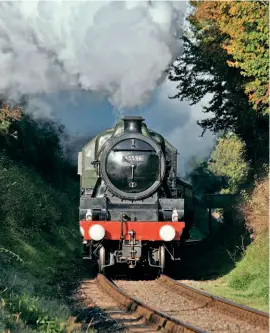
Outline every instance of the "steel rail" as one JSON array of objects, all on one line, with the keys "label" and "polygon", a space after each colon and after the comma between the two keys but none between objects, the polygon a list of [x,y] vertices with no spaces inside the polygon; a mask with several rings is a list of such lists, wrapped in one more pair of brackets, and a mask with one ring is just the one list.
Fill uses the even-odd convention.
[{"label": "steel rail", "polygon": [[195,288],[180,282],[176,281],[165,275],[161,275],[157,281],[157,282],[164,286],[165,286],[179,294],[186,296],[188,298],[204,303],[208,303],[208,306],[211,306],[216,309],[223,313],[229,314],[239,318],[240,319],[251,322],[265,329],[269,329],[269,313],[265,312],[243,305],[237,303],[211,294],[201,290]]},{"label": "steel rail", "polygon": [[156,310],[149,306],[134,298],[129,296],[114,284],[110,281],[102,274],[98,274],[96,281],[101,290],[105,292],[118,302],[118,304],[125,308],[127,311],[136,312],[140,315],[144,317],[149,325],[154,325],[157,329],[167,333],[189,333],[193,332],[198,333],[205,333],[207,332],[201,329],[184,322],[171,317],[161,312]]}]

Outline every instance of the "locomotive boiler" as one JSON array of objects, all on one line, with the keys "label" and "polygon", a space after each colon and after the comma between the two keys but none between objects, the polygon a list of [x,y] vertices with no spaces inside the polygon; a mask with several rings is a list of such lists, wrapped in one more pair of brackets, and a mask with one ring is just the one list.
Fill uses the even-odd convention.
[{"label": "locomotive boiler", "polygon": [[181,242],[189,237],[189,231],[192,224],[192,187],[177,177],[177,151],[164,137],[148,128],[141,117],[125,117],[113,128],[105,131],[94,138],[84,146],[78,157],[78,173],[80,177],[80,207],[79,211],[80,229],[83,238],[84,258],[97,261],[100,272],[104,272],[107,267],[125,263],[130,269],[138,265],[156,268],[163,272],[167,259],[172,260],[177,259],[177,250]]}]

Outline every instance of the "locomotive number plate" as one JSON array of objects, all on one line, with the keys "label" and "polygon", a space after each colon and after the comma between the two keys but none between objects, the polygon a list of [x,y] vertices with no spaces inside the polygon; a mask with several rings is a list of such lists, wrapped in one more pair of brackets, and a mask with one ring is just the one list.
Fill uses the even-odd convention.
[{"label": "locomotive number plate", "polygon": [[123,161],[128,160],[126,161],[135,162],[143,162],[145,160],[145,156],[143,155],[125,155],[127,156],[123,156]]}]

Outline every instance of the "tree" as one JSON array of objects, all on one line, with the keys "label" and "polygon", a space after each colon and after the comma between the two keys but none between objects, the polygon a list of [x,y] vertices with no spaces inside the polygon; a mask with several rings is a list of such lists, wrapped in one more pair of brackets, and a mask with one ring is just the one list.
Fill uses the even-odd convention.
[{"label": "tree", "polygon": [[9,129],[11,124],[15,121],[20,120],[21,116],[21,108],[17,107],[12,108],[8,105],[6,104],[2,104],[4,105],[0,105],[0,134],[4,134],[5,135],[9,133]]},{"label": "tree", "polygon": [[218,177],[222,177],[226,180],[225,185],[221,191],[221,193],[236,193],[240,187],[247,179],[249,171],[249,166],[246,161],[245,150],[245,145],[235,134],[231,133],[230,134],[220,137],[214,151],[212,153],[208,165],[208,170]]},{"label": "tree", "polygon": [[228,65],[236,61],[225,47],[228,40],[228,34],[222,32],[217,23],[212,17],[201,17],[200,14],[204,9],[207,13],[208,7],[214,12],[214,8],[218,13],[221,2],[216,2],[194,1],[190,3],[194,6],[193,12],[188,18],[190,29],[186,31],[183,38],[184,44],[184,50],[183,54],[171,68],[169,72],[169,79],[178,83],[177,90],[177,94],[170,98],[178,98],[181,100],[190,100],[192,105],[197,103],[209,93],[211,97],[208,107],[204,107],[203,112],[210,114],[210,117],[198,122],[204,131],[209,130],[220,134],[232,131],[243,140],[246,145],[246,151],[252,165],[255,169],[268,160],[268,117],[261,106],[255,111],[251,102],[248,98],[243,87],[249,82],[245,76],[241,74],[241,68]]},{"label": "tree", "polygon": [[205,194],[209,194],[220,193],[220,191],[224,185],[224,180],[221,176],[217,175],[216,175],[209,169],[208,164],[206,161],[199,163],[191,172],[188,176],[192,184],[194,193],[195,193],[198,198],[202,198]]},{"label": "tree", "polygon": [[229,66],[241,69],[240,74],[246,78],[244,85],[245,92],[255,108],[265,113],[269,112],[268,102],[269,96],[269,27],[268,21],[269,13],[269,4],[265,1],[203,1],[196,4],[193,0],[193,4],[197,9],[192,19],[203,24],[203,29],[206,30],[214,26],[225,36],[222,46],[230,56],[231,54],[234,59],[226,61]]},{"label": "tree", "polygon": [[31,168],[34,168],[44,179],[60,189],[65,188],[70,178],[77,178],[74,166],[68,160],[68,156],[64,155],[61,138],[64,134],[64,127],[51,120],[34,120],[31,116],[24,113],[22,109],[11,109],[14,113],[10,112],[10,107],[3,107],[0,111],[3,110],[4,120],[0,125],[3,124],[2,131],[0,127],[0,151],[3,152],[11,158]]},{"label": "tree", "polygon": [[188,176],[193,186],[194,192],[200,197],[206,194],[213,194],[218,193],[231,194],[239,192],[242,188],[242,186],[246,181],[249,175],[250,167],[249,169],[249,164],[246,160],[246,152],[245,145],[242,140],[233,133],[228,133],[228,134],[221,136],[217,139],[216,146],[208,158],[207,162],[205,161],[198,161],[195,165],[195,161],[193,161],[193,169]]}]

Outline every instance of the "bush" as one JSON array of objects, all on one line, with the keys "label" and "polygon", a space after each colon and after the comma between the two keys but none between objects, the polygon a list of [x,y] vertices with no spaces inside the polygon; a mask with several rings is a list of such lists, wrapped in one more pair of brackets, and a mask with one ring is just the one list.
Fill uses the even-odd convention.
[{"label": "bush", "polygon": [[269,226],[269,183],[268,178],[255,182],[255,187],[252,194],[250,199],[247,199],[245,203],[242,208],[242,212],[246,219],[246,223],[249,229],[253,231],[255,235],[261,234],[268,230]]},{"label": "bush", "polygon": [[[34,169],[28,168],[2,154],[0,158],[0,216],[1,222],[0,245],[0,260],[1,264],[0,283],[0,332],[22,333],[39,332],[48,333],[67,332],[67,326],[70,332],[75,332],[76,326],[70,318],[71,313],[63,297],[63,290],[69,283],[73,283],[74,273],[79,270],[81,251],[81,242],[77,218],[78,202],[67,194],[48,184]],[[77,185],[72,184],[72,190],[77,189]]]},{"label": "bush", "polygon": [[[269,290],[269,248],[268,231],[269,227],[268,222],[269,197],[268,182],[268,178],[256,182],[255,187],[250,198],[246,200],[241,209],[242,213],[245,217],[248,229],[252,229],[256,237],[256,238],[246,250],[241,260],[237,263],[236,267],[228,276],[229,285],[236,290],[245,290],[247,297],[262,297],[264,304],[268,304]],[[253,234],[252,236],[253,240],[255,238]]]},{"label": "bush", "polygon": [[268,233],[263,233],[249,246],[245,252],[242,260],[237,263],[236,268],[227,276],[229,285],[234,289],[239,290],[244,290],[246,293],[246,297],[261,297],[264,303],[268,305],[269,289],[269,268]]}]

